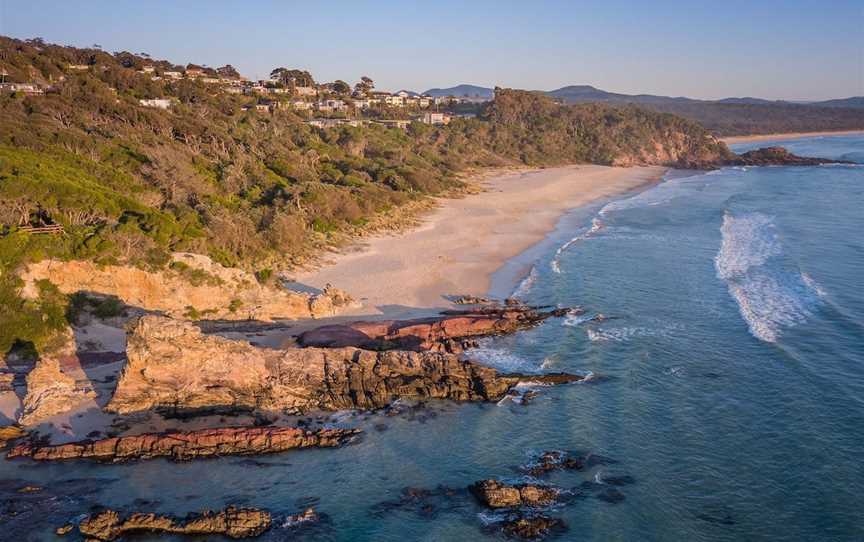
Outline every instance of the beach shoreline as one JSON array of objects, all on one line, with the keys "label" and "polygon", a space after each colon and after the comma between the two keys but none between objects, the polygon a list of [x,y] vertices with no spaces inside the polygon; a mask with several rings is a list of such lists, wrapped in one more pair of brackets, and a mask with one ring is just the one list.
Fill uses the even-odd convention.
[{"label": "beach shoreline", "polygon": [[579,207],[659,182],[668,169],[660,166],[624,168],[589,165],[580,165],[509,172],[481,179],[482,192],[457,199],[440,199],[437,207],[419,220],[417,227],[401,232],[371,236],[323,262],[314,269],[295,273],[295,280],[306,287],[321,288],[328,284],[344,289],[357,299],[361,305],[343,316],[407,317],[452,306],[450,295],[486,295],[490,290],[493,274],[509,260],[518,256],[553,232],[564,215]]},{"label": "beach shoreline", "polygon": [[790,132],[784,133],[764,134],[741,136],[732,136],[718,139],[727,144],[732,144],[774,140],[779,139],[802,139],[810,137],[852,135],[864,134],[864,130],[844,130],[842,131],[826,131],[804,132]]}]

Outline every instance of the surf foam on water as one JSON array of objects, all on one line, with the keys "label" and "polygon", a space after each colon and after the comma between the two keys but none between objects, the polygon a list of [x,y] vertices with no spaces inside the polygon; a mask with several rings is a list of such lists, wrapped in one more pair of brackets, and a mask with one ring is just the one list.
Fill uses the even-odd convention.
[{"label": "surf foam on water", "polygon": [[536,282],[538,275],[536,265],[531,268],[529,273],[523,279],[512,293],[510,297],[517,298],[522,298],[529,293],[531,289]]},{"label": "surf foam on water", "polygon": [[814,308],[824,293],[813,278],[797,269],[790,269],[782,259],[783,247],[773,218],[758,212],[748,213],[736,217],[727,212],[724,216],[721,232],[721,246],[715,258],[715,267],[718,278],[724,281],[752,335],[766,342],[776,342],[784,329],[804,323],[812,314]]},{"label": "surf foam on water", "polygon": [[605,226],[604,222],[598,217],[594,217],[590,228],[585,232],[572,238],[557,249],[550,264],[552,271],[559,274],[561,273],[560,264],[560,259],[563,253],[572,246],[577,243],[585,240],[591,237],[604,228]]}]

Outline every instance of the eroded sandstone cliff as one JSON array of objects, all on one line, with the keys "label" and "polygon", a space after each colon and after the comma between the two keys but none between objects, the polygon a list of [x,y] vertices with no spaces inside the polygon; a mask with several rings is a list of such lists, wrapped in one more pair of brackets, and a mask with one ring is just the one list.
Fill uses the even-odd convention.
[{"label": "eroded sandstone cliff", "polygon": [[[464,401],[499,400],[525,376],[507,375],[449,353],[405,350],[373,351],[354,347],[269,349],[254,347],[248,343],[204,334],[193,323],[159,316],[144,316],[136,323],[128,338],[128,363],[119,380],[113,397],[106,408],[111,412],[126,413],[157,409],[206,409],[223,408],[279,410],[296,413],[313,410],[366,409],[383,407],[397,398],[434,398]],[[529,377],[535,381],[566,382],[582,379],[574,375],[554,374]]]},{"label": "eroded sandstone cliff", "polygon": [[253,275],[240,269],[224,267],[201,255],[184,253],[174,254],[172,267],[163,271],[153,272],[134,267],[109,265],[101,266],[92,262],[45,260],[30,265],[20,274],[25,283],[23,295],[34,298],[37,294],[35,283],[46,278],[66,294],[84,291],[116,296],[126,304],[149,310],[159,311],[174,317],[188,317],[193,314],[212,319],[242,320],[251,319],[268,321],[277,318],[301,318],[331,316],[353,302],[345,293],[331,288],[318,296],[260,284]]}]

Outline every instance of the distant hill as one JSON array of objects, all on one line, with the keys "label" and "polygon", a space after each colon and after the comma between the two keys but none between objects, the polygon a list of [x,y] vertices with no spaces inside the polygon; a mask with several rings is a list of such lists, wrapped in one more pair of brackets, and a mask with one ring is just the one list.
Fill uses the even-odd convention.
[{"label": "distant hill", "polygon": [[478,97],[490,99],[494,97],[494,89],[490,88],[467,84],[463,84],[452,87],[446,88],[435,88],[427,90],[423,94],[435,97],[449,96],[466,97]]},{"label": "distant hill", "polygon": [[864,96],[858,96],[842,99],[835,99],[812,103],[808,105],[815,105],[821,107],[840,107],[847,108],[864,109]]}]

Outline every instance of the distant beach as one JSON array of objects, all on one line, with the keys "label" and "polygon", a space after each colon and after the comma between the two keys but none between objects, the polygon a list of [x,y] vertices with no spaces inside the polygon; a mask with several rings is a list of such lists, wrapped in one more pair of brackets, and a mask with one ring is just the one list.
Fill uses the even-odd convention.
[{"label": "distant beach", "polygon": [[581,165],[502,174],[482,181],[485,191],[460,199],[441,200],[441,205],[428,215],[417,228],[401,234],[376,236],[338,255],[318,269],[297,274],[295,278],[300,283],[319,288],[331,283],[347,290],[363,304],[356,314],[404,315],[418,309],[449,306],[446,296],[459,294],[484,295],[489,291],[491,275],[507,261],[539,241],[553,229],[561,216],[569,210],[598,199],[625,192],[646,184],[658,182],[667,168],[661,167],[618,168],[590,165]]},{"label": "distant beach", "polygon": [[820,136],[831,136],[864,134],[863,130],[847,130],[843,131],[828,131],[806,132],[795,132],[739,136],[734,136],[719,139],[728,144],[745,143],[759,141],[767,141],[779,139],[799,139]]}]

